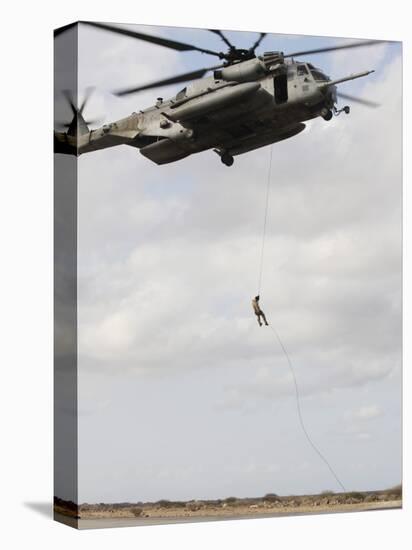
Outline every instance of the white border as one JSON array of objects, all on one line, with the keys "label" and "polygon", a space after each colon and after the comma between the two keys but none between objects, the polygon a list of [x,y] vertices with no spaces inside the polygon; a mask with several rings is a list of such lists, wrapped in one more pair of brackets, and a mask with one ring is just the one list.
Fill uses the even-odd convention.
[{"label": "white border", "polygon": [[[11,547],[40,546],[44,548],[111,548],[137,542],[141,548],[193,549],[228,548],[248,549],[283,545],[287,548],[346,549],[407,547],[408,509],[408,468],[404,474],[405,505],[402,511],[214,523],[78,532],[54,523],[25,504],[45,502],[52,496],[52,159],[52,29],[77,19],[248,30],[403,40],[404,44],[405,99],[410,97],[410,48],[407,4],[399,0],[393,0],[382,10],[376,1],[347,1],[341,4],[322,0],[282,3],[271,0],[252,3],[231,0],[198,2],[182,0],[148,2],[95,0],[62,2],[15,2],[3,7],[2,25],[1,100],[2,180],[1,223],[2,263],[1,276],[2,348],[2,423],[1,456],[2,492],[1,496],[2,540],[13,537]],[[405,320],[404,395],[408,396],[410,352],[407,337],[409,325],[409,291],[405,287]],[[410,439],[405,429],[411,416],[408,400],[404,398],[404,463],[406,468],[410,454]],[[405,165],[404,176],[405,215],[409,212],[408,174]],[[411,279],[410,260],[404,249],[405,268],[404,283]],[[404,159],[406,164],[407,141],[405,128]],[[405,245],[409,240],[404,226]]]}]

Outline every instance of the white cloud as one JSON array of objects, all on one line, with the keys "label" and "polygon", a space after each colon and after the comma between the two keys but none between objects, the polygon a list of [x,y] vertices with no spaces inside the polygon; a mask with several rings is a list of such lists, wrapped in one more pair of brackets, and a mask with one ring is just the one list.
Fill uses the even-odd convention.
[{"label": "white cloud", "polygon": [[346,417],[353,420],[359,420],[364,421],[375,419],[382,415],[382,410],[376,405],[368,405],[360,407],[360,408],[346,413]]}]

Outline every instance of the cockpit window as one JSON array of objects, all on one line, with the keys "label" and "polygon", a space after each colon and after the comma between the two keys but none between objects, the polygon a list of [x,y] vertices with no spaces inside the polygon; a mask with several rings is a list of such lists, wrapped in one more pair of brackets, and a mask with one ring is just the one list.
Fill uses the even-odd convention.
[{"label": "cockpit window", "polygon": [[176,94],[176,99],[178,100],[182,99],[186,97],[187,87],[185,87]]},{"label": "cockpit window", "polygon": [[298,77],[299,76],[307,75],[309,74],[307,69],[305,65],[298,65],[297,70]]},{"label": "cockpit window", "polygon": [[318,70],[311,69],[311,73],[315,80],[318,81],[328,81],[329,79],[325,74]]}]

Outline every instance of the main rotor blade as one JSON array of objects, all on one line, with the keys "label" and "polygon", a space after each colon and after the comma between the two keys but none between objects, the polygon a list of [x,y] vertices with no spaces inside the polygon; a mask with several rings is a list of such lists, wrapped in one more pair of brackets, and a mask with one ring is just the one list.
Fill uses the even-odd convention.
[{"label": "main rotor blade", "polygon": [[201,69],[165,79],[150,83],[146,85],[134,88],[129,88],[113,92],[115,95],[120,96],[126,95],[153,88],[164,86],[171,84],[183,82],[195,79],[200,78],[209,71],[217,69],[222,67],[224,65],[219,65],[217,66]]},{"label": "main rotor blade", "polygon": [[309,50],[305,50],[291,53],[283,55],[285,58],[290,57],[297,57],[303,55],[316,54],[320,53],[353,48],[369,46],[375,45],[384,42],[377,40],[364,40],[366,41],[357,42],[335,46],[329,47],[320,48]]},{"label": "main rotor blade", "polygon": [[223,33],[222,31],[213,29],[207,29],[211,32],[219,36],[226,44],[229,48],[234,48],[233,44],[231,44],[231,43]]},{"label": "main rotor blade", "polygon": [[376,108],[380,106],[380,104],[370,100],[368,100],[347,94],[338,92],[337,95],[338,97],[361,104],[368,107]]},{"label": "main rotor blade", "polygon": [[260,33],[260,35],[259,37],[250,49],[250,51],[254,51],[260,44],[263,39],[266,35],[268,33]]},{"label": "main rotor blade", "polygon": [[81,23],[104,30],[127,36],[144,41],[152,43],[172,49],[179,51],[197,51],[221,57],[220,53],[210,50],[181,42],[146,34],[115,26],[103,23],[84,21]]}]

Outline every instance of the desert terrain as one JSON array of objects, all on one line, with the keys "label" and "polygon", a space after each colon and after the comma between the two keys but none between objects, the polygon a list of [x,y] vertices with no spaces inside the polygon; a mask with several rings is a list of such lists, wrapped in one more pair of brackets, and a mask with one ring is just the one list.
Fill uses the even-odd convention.
[{"label": "desert terrain", "polygon": [[124,523],[136,525],[140,524],[163,523],[186,521],[196,521],[293,515],[320,513],[348,512],[398,508],[402,508],[402,489],[400,485],[389,489],[379,491],[335,493],[329,491],[314,495],[302,495],[280,496],[270,493],[263,497],[251,498],[241,498],[231,497],[224,499],[180,501],[161,500],[156,502],[117,503],[83,504],[77,505],[55,497],[54,510],[56,515],[68,517],[79,520],[79,528],[83,520],[92,527],[97,527],[99,522],[89,520],[107,520],[101,523],[118,520],[134,520]]}]

